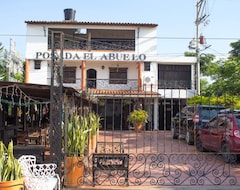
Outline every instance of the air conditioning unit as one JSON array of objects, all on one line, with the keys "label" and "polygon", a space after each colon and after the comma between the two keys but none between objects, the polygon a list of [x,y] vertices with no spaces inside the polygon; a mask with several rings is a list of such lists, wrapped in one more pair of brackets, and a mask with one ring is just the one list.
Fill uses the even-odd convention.
[{"label": "air conditioning unit", "polygon": [[145,84],[151,84],[155,81],[153,81],[154,77],[152,76],[144,76],[144,79],[143,80]]}]

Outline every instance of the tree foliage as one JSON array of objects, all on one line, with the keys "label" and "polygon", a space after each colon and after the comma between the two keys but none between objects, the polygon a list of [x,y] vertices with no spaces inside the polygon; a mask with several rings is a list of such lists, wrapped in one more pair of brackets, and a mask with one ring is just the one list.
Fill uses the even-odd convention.
[{"label": "tree foliage", "polygon": [[[199,55],[200,61],[200,71],[202,75],[207,76],[208,64],[209,66],[214,59],[215,59],[215,55],[211,54],[201,54]],[[196,53],[194,52],[185,52],[184,55],[190,57],[196,57]]]},{"label": "tree foliage", "polygon": [[6,62],[4,58],[4,46],[3,48],[1,41],[0,44],[0,81],[5,81],[6,79]]},{"label": "tree foliage", "polygon": [[230,56],[226,59],[225,60],[221,59],[216,61],[217,62],[211,62],[207,65],[207,69],[206,74],[211,77],[214,81],[213,84],[210,85],[207,90],[210,92],[215,93],[227,94],[232,95],[239,95],[240,93],[240,52],[240,41],[232,43],[231,42],[231,47],[234,49],[229,52]]}]

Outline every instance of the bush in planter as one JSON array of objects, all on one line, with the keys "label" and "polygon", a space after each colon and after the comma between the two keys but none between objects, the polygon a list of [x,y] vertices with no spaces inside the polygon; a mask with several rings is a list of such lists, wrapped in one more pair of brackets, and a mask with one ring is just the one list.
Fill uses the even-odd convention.
[{"label": "bush in planter", "polygon": [[67,156],[70,157],[80,157],[84,156],[85,149],[87,145],[88,135],[87,136],[88,128],[88,121],[86,117],[77,115],[70,115],[69,118],[67,132],[68,130],[67,139]]},{"label": "bush in planter", "polygon": [[[138,126],[140,126],[145,123],[147,123],[148,115],[148,114],[145,110],[139,109],[140,110],[135,110],[132,112],[130,114],[128,118],[129,121],[133,124],[135,128]],[[141,130],[140,128],[139,130]]]},{"label": "bush in planter", "polygon": [[[0,142],[0,186],[2,189],[4,185],[9,186],[16,186],[16,190],[18,188],[24,187],[23,186],[22,169],[20,164],[13,154],[13,141],[9,141],[11,142],[7,145],[9,146],[7,148],[1,140]],[[10,182],[9,184],[6,182]]]},{"label": "bush in planter", "polygon": [[67,126],[67,141],[66,168],[66,177],[64,181],[66,187],[72,187],[76,188],[82,185],[83,180],[84,176],[84,155],[88,140],[88,121],[87,117],[83,116],[75,115],[70,115],[69,118]]}]

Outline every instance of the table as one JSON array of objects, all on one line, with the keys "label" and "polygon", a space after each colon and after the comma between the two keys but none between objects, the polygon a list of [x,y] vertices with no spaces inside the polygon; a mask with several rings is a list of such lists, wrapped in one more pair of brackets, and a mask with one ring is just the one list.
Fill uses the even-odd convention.
[{"label": "table", "polygon": [[37,160],[38,163],[42,163],[44,162],[44,158],[45,146],[43,145],[33,145],[30,144],[26,145],[16,145],[13,147],[14,155],[17,159],[22,155],[32,155],[36,156]]}]

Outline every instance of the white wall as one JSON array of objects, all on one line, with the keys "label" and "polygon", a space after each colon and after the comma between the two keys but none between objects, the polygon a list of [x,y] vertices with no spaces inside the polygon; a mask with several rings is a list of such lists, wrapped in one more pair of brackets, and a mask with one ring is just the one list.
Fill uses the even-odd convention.
[{"label": "white wall", "polygon": [[34,69],[34,60],[32,60],[30,61],[29,70],[30,68],[29,77],[29,83],[40,84],[50,84],[50,66],[48,66],[48,61],[41,61],[41,69]]}]

